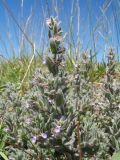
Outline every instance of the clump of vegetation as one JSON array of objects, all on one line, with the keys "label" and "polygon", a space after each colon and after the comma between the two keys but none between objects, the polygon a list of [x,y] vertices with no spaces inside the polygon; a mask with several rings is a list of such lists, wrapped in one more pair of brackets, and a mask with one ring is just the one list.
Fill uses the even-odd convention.
[{"label": "clump of vegetation", "polygon": [[80,60],[74,61],[72,72],[68,72],[66,68],[65,49],[63,45],[64,36],[62,35],[62,31],[57,20],[52,17],[47,20],[50,46],[50,55],[46,57],[44,66],[49,70],[45,71],[39,67],[35,72],[29,83],[29,88],[21,96],[19,87],[14,84],[9,83],[4,86],[4,90],[0,94],[0,140],[0,158],[14,160],[61,160],[90,160],[94,159],[103,160],[110,160],[113,154],[120,149],[119,137],[120,133],[119,129],[120,121],[120,81],[114,78],[115,74],[115,56],[112,50],[109,51],[105,77],[103,77],[103,82],[98,86],[99,82],[94,82],[91,78],[91,74],[93,70],[93,64],[87,53],[83,53]]}]

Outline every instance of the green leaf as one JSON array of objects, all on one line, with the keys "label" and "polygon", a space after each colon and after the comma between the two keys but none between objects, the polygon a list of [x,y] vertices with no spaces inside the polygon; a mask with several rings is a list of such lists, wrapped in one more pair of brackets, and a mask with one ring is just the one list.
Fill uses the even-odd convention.
[{"label": "green leaf", "polygon": [[63,93],[61,89],[58,89],[57,93],[56,94],[56,100],[55,98],[56,104],[57,106],[61,106],[64,105],[65,101]]},{"label": "green leaf", "polygon": [[112,160],[120,160],[120,151],[116,152],[115,152],[112,157]]},{"label": "green leaf", "polygon": [[3,160],[8,160],[7,156],[2,152],[0,152],[0,156],[3,158],[5,159]]}]

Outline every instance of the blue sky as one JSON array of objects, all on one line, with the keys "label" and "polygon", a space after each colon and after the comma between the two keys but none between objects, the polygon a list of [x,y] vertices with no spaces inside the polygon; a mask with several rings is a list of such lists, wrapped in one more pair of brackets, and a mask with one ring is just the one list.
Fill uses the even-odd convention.
[{"label": "blue sky", "polygon": [[[45,51],[46,46],[48,45],[47,36],[47,29],[45,24],[45,20],[49,15],[54,16],[58,16],[62,26],[64,33],[68,32],[68,35],[65,43],[68,47],[72,39],[73,44],[78,47],[79,46],[81,50],[89,50],[91,49],[97,53],[98,59],[102,59],[104,55],[105,50],[111,46],[112,46],[119,51],[119,46],[120,28],[119,24],[120,18],[120,0],[2,0],[6,2],[8,7],[13,14],[15,18],[22,28],[26,28],[25,32],[26,32],[28,36],[36,46],[37,49],[41,51]],[[13,20],[10,15],[5,8],[1,0],[0,3],[0,52],[3,56],[10,57],[15,54],[16,56],[24,53],[25,52],[30,52],[30,46],[23,36],[18,27]],[[70,28],[72,28],[72,34],[70,34]]]}]

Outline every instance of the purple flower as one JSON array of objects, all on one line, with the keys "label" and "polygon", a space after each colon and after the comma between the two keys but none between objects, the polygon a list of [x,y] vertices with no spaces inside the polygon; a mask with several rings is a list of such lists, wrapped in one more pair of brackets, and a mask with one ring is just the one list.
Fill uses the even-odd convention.
[{"label": "purple flower", "polygon": [[51,27],[53,24],[52,25],[52,21],[53,19],[55,25],[57,22],[55,18],[50,19],[52,18],[50,18],[46,20],[46,22],[47,26],[51,28]]},{"label": "purple flower", "polygon": [[78,79],[79,78],[79,74],[77,74],[76,76],[75,74],[75,79]]},{"label": "purple flower", "polygon": [[44,139],[47,139],[47,134],[45,133],[41,133],[41,137]]},{"label": "purple flower", "polygon": [[32,143],[36,143],[37,138],[38,137],[34,136],[32,138]]},{"label": "purple flower", "polygon": [[83,59],[83,64],[88,64],[88,60],[87,59]]},{"label": "purple flower", "polygon": [[44,61],[41,63],[46,64],[46,60],[42,60]]},{"label": "purple flower", "polygon": [[4,128],[5,133],[6,132],[9,132],[11,130],[8,128]]},{"label": "purple flower", "polygon": [[51,19],[50,18],[46,20],[46,23],[50,28],[51,24]]},{"label": "purple flower", "polygon": [[25,124],[30,124],[31,123],[31,119],[29,118],[28,119],[27,118],[25,122],[27,123]]},{"label": "purple flower", "polygon": [[50,98],[48,98],[48,102],[51,104],[55,103],[54,102],[54,100]]},{"label": "purple flower", "polygon": [[61,126],[58,126],[58,125],[53,129],[55,130],[53,130],[55,134],[59,134],[61,130]]}]

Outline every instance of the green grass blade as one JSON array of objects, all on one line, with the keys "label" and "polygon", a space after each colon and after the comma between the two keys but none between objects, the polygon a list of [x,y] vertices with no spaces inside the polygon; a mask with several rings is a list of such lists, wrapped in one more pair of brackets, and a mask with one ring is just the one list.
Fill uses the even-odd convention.
[{"label": "green grass blade", "polygon": [[3,158],[5,159],[3,160],[8,160],[7,156],[2,152],[0,152],[0,156]]},{"label": "green grass blade", "polygon": [[115,153],[114,153],[112,157],[112,160],[120,160],[120,151]]}]

